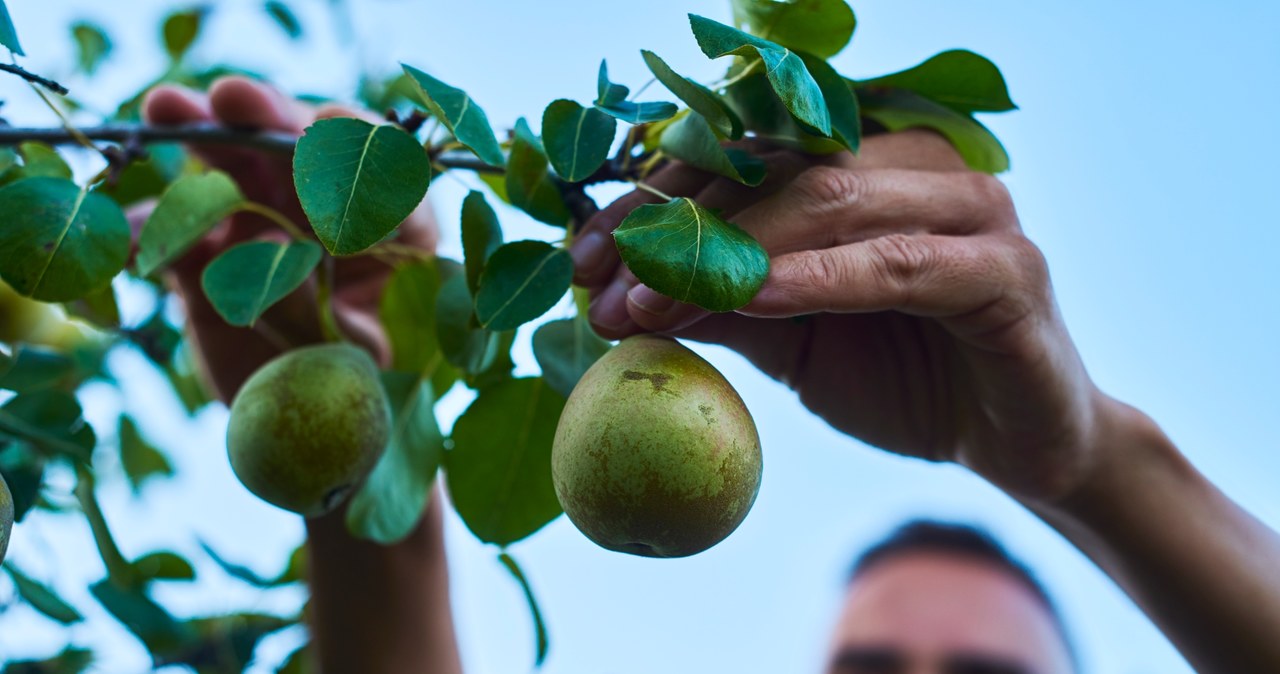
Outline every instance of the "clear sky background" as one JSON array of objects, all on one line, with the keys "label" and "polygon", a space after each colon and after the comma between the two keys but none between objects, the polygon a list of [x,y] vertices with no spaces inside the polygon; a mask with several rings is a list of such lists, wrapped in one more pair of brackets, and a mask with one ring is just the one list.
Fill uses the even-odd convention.
[{"label": "clear sky background", "polygon": [[[1026,229],[1049,259],[1062,310],[1093,375],[1106,391],[1151,413],[1208,477],[1270,525],[1280,527],[1280,441],[1275,430],[1280,332],[1280,176],[1274,159],[1280,155],[1280,4],[1268,0],[1035,3],[1012,0],[858,0],[859,27],[851,47],[833,61],[846,76],[863,77],[902,69],[946,48],[965,47],[990,57],[1003,69],[1019,111],[984,118],[1012,154],[1013,171],[1006,175]],[[546,673],[648,674],[654,672],[818,672],[845,572],[852,555],[907,517],[930,516],[984,524],[1036,569],[1060,603],[1088,671],[1100,674],[1180,674],[1192,671],[1124,595],[1064,540],[1004,495],[961,469],[887,456],[836,433],[808,414],[785,388],[759,375],[730,351],[698,347],[738,387],[760,426],[766,465],[759,501],[739,532],[707,553],[684,560],[648,560],[607,552],[588,542],[563,518],[514,548],[542,601],[553,643]],[[649,78],[637,50],[654,49],[681,72],[709,81],[723,70],[698,53],[684,17],[690,11],[727,21],[725,0],[650,0],[646,2],[354,0],[361,55],[339,47],[322,1],[294,0],[310,36],[300,45],[287,45],[254,0],[223,1],[196,56],[261,69],[290,91],[347,96],[361,62],[388,71],[407,61],[469,91],[499,127],[524,114],[534,120],[554,97],[592,98],[598,59],[607,56],[614,79],[637,87]],[[123,481],[103,485],[104,505],[127,555],[173,547],[196,559],[201,582],[162,589],[161,597],[183,615],[249,608],[288,611],[300,605],[300,591],[262,595],[227,579],[197,551],[197,536],[262,573],[275,573],[302,536],[301,521],[254,499],[233,480],[222,448],[226,411],[212,407],[188,424],[160,381],[127,352],[114,362],[129,393],[124,405],[142,418],[145,433],[172,451],[180,477],[148,486],[142,500],[132,500]],[[62,631],[21,605],[0,617],[0,658],[50,654],[67,640],[101,649],[100,672],[143,671],[145,652],[91,600],[84,588],[104,573],[82,519],[37,515],[16,530],[10,555],[23,569],[58,586],[91,620]],[[93,86],[68,76],[77,93],[106,109],[160,71],[155,25],[167,1],[9,0],[33,69],[56,75],[70,72],[73,56],[65,28],[74,18],[89,17],[110,28],[118,50]],[[447,526],[454,604],[468,673],[505,674],[532,668],[532,632],[521,595],[487,549],[451,514]],[[469,178],[432,187],[445,230],[445,253],[458,254],[457,209]],[[51,123],[15,79],[0,79],[9,121]],[[91,417],[106,435],[120,403],[102,389],[85,395]],[[267,641],[255,672],[266,672],[302,638],[296,630]],[[513,235],[551,238],[555,232],[505,210]],[[454,392],[441,407],[446,425],[467,405],[467,394]],[[518,349],[520,372],[535,372],[525,328]]]}]

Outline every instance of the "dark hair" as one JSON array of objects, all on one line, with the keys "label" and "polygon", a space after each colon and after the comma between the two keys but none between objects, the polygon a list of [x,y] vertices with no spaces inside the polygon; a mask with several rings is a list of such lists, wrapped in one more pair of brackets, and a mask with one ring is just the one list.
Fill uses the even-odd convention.
[{"label": "dark hair", "polygon": [[914,553],[929,552],[981,561],[1002,570],[1030,591],[1048,612],[1057,631],[1065,644],[1074,670],[1079,670],[1077,654],[1064,622],[1047,591],[1026,566],[1015,558],[989,533],[973,526],[932,520],[919,519],[910,521],[902,525],[882,540],[865,550],[854,563],[848,579],[851,583],[871,568],[892,559]]}]

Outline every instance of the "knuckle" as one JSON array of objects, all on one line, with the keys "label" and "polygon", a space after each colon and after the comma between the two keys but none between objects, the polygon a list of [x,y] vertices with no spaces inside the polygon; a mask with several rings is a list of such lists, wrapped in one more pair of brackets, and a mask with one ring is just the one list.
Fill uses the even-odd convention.
[{"label": "knuckle", "polygon": [[993,216],[997,224],[1017,223],[1012,196],[1006,184],[994,176],[985,173],[975,172],[970,172],[966,176],[969,191],[975,195],[980,205]]},{"label": "knuckle", "polygon": [[804,199],[822,208],[837,207],[858,201],[865,192],[866,186],[864,177],[857,172],[828,166],[816,166],[803,171],[792,184],[793,189]]},{"label": "knuckle", "polygon": [[907,283],[934,265],[934,255],[931,248],[921,242],[919,238],[899,233],[894,233],[873,240],[880,262],[879,268],[888,281],[900,285]]}]

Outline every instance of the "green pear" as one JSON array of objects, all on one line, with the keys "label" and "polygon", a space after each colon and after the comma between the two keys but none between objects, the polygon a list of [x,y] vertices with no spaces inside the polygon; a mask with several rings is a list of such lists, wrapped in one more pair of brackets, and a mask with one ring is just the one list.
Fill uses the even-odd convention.
[{"label": "green pear", "polygon": [[310,518],[333,510],[363,481],[382,455],[388,441],[391,420],[388,400],[382,387],[377,366],[365,351],[350,345],[321,345],[293,350],[267,363],[250,377],[232,402],[227,440],[230,463],[237,477],[250,491],[267,502]]},{"label": "green pear", "polygon": [[14,521],[14,511],[12,495],[3,475],[0,475],[0,562],[4,561],[10,536]]},{"label": "green pear", "polygon": [[654,557],[683,557],[703,551],[723,540],[739,526],[757,497],[761,476],[762,458],[756,424],[736,391],[712,365],[676,341],[662,336],[631,336],[599,359],[585,374],[570,395],[559,421],[552,453],[552,474],[557,497],[570,520],[591,540],[609,550]]}]

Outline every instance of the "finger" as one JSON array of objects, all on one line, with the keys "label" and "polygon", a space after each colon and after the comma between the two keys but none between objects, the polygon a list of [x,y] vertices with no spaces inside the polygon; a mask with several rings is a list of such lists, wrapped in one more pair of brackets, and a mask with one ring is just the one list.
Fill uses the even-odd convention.
[{"label": "finger", "polygon": [[644,331],[629,315],[627,305],[627,292],[639,282],[632,272],[625,266],[619,266],[616,276],[602,289],[594,289],[588,312],[588,317],[596,332],[608,339],[620,339]]},{"label": "finger", "polygon": [[214,117],[207,96],[182,87],[168,85],[160,85],[147,92],[142,104],[142,114],[145,121],[152,124],[163,126],[177,125],[210,121]]},{"label": "finger", "polygon": [[734,313],[709,314],[686,327],[664,331],[668,336],[724,346],[741,354],[766,375],[789,386],[795,386],[794,376],[806,351],[802,346],[814,324],[810,321],[774,320],[761,320]]},{"label": "finger", "polygon": [[230,76],[219,79],[212,84],[209,91],[209,100],[216,119],[227,126],[263,130],[281,131],[299,135],[312,118],[309,107],[285,95],[270,85],[239,76]]}]

